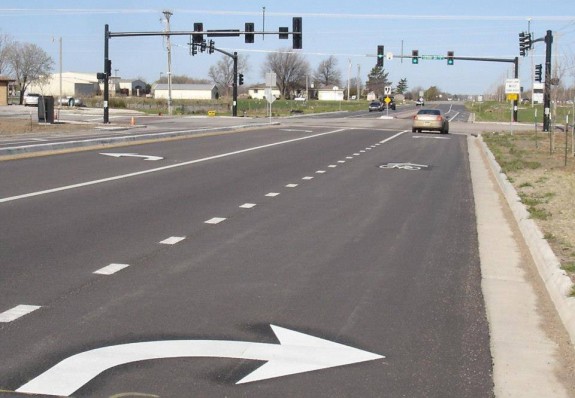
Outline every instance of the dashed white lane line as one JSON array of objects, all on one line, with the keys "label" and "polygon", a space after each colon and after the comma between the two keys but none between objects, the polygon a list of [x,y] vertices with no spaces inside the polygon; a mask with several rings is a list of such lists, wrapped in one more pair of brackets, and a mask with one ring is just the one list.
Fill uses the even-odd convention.
[{"label": "dashed white lane line", "polygon": [[3,323],[11,322],[38,309],[42,306],[28,305],[17,305],[17,306],[0,314],[0,322]]},{"label": "dashed white lane line", "polygon": [[275,197],[279,195],[280,195],[280,193],[272,192],[269,193],[264,196],[269,197]]},{"label": "dashed white lane line", "polygon": [[353,156],[360,156],[360,153],[354,153]]},{"label": "dashed white lane line", "polygon": [[353,157],[351,156],[347,156],[346,159],[353,159]]},{"label": "dashed white lane line", "polygon": [[338,166],[334,164],[331,165],[328,165],[329,168],[335,168]]},{"label": "dashed white lane line", "polygon": [[298,184],[287,184],[286,187],[289,188],[294,188],[298,186]]},{"label": "dashed white lane line", "polygon": [[301,179],[303,180],[310,180],[314,178],[313,176],[306,176]]},{"label": "dashed white lane line", "polygon": [[327,172],[324,170],[318,170],[317,169],[316,174],[323,174]]},{"label": "dashed white lane line", "polygon": [[250,209],[256,206],[256,204],[252,203],[245,203],[241,205],[238,207],[246,209]]},{"label": "dashed white lane line", "polygon": [[347,162],[344,160],[338,160],[338,163],[342,164]]},{"label": "dashed white lane line", "polygon": [[113,263],[98,270],[93,272],[94,274],[107,275],[111,275],[125,268],[129,267],[129,264],[123,264]]},{"label": "dashed white lane line", "polygon": [[216,217],[213,218],[206,221],[204,222],[207,224],[217,224],[222,222],[226,220],[226,218]]},{"label": "dashed white lane line", "polygon": [[162,244],[173,245],[182,241],[186,238],[184,237],[170,237],[158,243]]}]

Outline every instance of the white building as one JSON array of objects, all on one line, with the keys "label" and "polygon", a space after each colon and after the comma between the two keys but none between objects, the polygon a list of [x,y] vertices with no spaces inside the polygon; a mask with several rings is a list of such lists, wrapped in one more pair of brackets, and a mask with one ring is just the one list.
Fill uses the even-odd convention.
[{"label": "white building", "polygon": [[318,100],[333,101],[343,101],[344,99],[344,89],[341,89],[337,87],[333,87],[332,89],[327,89],[323,88],[321,89],[317,89]]},{"label": "white building", "polygon": [[62,96],[83,97],[90,97],[98,94],[100,89],[96,75],[96,73],[84,73],[64,72],[60,77],[60,73],[51,74],[46,80],[40,83],[38,82],[33,82],[26,91],[30,93],[37,93],[45,95],[59,97],[61,88]]},{"label": "white building", "polygon": [[113,79],[116,81],[120,91],[123,94],[131,96],[141,96],[145,95],[146,86],[146,82],[138,79],[117,79],[119,80]]},{"label": "white building", "polygon": [[[172,99],[189,99],[212,100],[219,98],[219,93],[216,84],[172,84],[171,86],[172,95]],[[156,84],[154,91],[154,98],[168,99],[169,94],[169,89],[168,84]]]},{"label": "white building", "polygon": [[[253,99],[266,99],[265,94],[268,87],[262,86],[255,86],[248,89],[248,95]],[[280,98],[281,94],[279,89],[277,87],[273,87],[271,90],[272,95],[276,97],[276,98]]]}]

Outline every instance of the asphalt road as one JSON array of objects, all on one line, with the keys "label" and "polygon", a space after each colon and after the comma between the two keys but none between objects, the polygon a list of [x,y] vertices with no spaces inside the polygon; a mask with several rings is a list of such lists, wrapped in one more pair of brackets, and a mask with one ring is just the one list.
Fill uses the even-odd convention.
[{"label": "asphalt road", "polygon": [[[0,260],[0,315],[18,308],[31,311],[16,319],[0,321],[0,390],[43,393],[103,397],[131,392],[164,397],[188,396],[439,397],[487,397],[493,395],[488,330],[482,299],[474,208],[465,135],[414,134],[396,129],[320,127],[314,122],[305,128],[272,127],[229,135],[216,136],[5,162],[0,166]],[[136,344],[126,351],[109,349],[119,364],[77,386],[56,387],[57,382],[49,378],[28,389],[24,386],[68,357],[104,347],[151,341],[151,348],[143,355]],[[324,339],[376,355],[346,362],[347,354]],[[137,157],[109,157],[102,152],[133,153],[162,157],[153,161]],[[272,357],[277,361],[257,373],[260,380],[238,384]],[[300,362],[301,345],[313,352],[312,365]],[[79,367],[71,365],[64,380],[80,380]],[[278,351],[278,339],[292,350]],[[322,339],[307,338],[283,328]],[[314,361],[328,364],[320,371]]]}]

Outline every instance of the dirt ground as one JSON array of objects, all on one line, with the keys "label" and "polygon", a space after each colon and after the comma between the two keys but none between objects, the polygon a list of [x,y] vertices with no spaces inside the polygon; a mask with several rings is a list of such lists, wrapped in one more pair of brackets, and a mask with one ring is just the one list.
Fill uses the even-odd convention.
[{"label": "dirt ground", "polygon": [[495,156],[533,218],[542,231],[561,264],[575,282],[575,158],[572,153],[572,133],[556,132],[551,143],[551,134],[542,132],[530,133],[498,133],[484,134],[483,138]]},{"label": "dirt ground", "polygon": [[4,136],[6,137],[32,133],[67,132],[73,133],[79,131],[84,131],[94,127],[93,125],[85,124],[59,123],[50,124],[38,123],[35,118],[16,118],[0,117],[0,136]]}]

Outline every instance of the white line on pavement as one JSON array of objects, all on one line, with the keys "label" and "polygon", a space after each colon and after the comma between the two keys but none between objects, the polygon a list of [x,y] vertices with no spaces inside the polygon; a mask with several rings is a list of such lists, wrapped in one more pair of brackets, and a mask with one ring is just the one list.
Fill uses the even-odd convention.
[{"label": "white line on pavement", "polygon": [[185,237],[170,237],[158,243],[162,244],[173,245],[185,239]]},{"label": "white line on pavement", "polygon": [[93,272],[94,274],[107,275],[111,275],[125,268],[129,267],[129,264],[122,264],[112,263],[105,267]]},{"label": "white line on pavement", "polygon": [[217,224],[222,222],[226,220],[226,218],[216,217],[213,218],[206,221],[204,222],[207,224]]},{"label": "white line on pavement", "polygon": [[174,168],[182,167],[202,162],[226,157],[248,152],[271,147],[290,143],[314,138],[337,133],[344,131],[346,129],[338,129],[331,131],[317,134],[278,142],[249,148],[207,157],[190,161],[155,168],[106,178],[79,183],[35,192],[3,198],[0,198],[0,203],[8,202],[42,195],[94,185],[112,181],[124,179],[146,174],[153,173]]},{"label": "white line on pavement", "polygon": [[15,307],[0,314],[0,322],[3,323],[11,322],[38,309],[42,306],[28,305],[19,305]]}]

